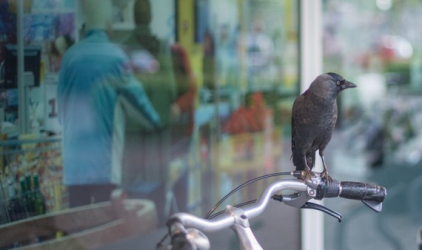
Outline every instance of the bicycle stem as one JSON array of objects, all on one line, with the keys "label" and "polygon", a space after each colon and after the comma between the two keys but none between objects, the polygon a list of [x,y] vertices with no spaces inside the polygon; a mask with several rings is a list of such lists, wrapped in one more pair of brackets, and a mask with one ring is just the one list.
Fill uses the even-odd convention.
[{"label": "bicycle stem", "polygon": [[263,250],[253,233],[250,227],[249,221],[247,216],[245,215],[243,210],[241,209],[230,206],[227,206],[226,210],[226,214],[227,213],[231,214],[235,219],[235,224],[230,228],[236,233],[240,247],[241,250]]}]

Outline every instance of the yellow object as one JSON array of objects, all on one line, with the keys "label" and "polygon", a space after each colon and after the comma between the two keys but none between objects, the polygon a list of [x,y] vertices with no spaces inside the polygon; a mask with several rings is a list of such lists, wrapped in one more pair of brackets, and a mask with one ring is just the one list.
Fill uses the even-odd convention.
[{"label": "yellow object", "polygon": [[45,63],[42,59],[40,66],[40,82],[43,83],[44,83],[45,77]]},{"label": "yellow object", "polygon": [[61,231],[57,231],[56,234],[56,239],[59,239],[63,237],[63,232]]},{"label": "yellow object", "polygon": [[59,210],[61,209],[61,198],[62,196],[61,187],[60,183],[55,183],[53,189],[54,187],[54,210],[58,211]]},{"label": "yellow object", "polygon": [[185,0],[183,1],[177,1],[178,4],[177,9],[178,13],[177,28],[178,41],[182,46],[188,50],[189,55],[193,46],[194,34],[194,11],[193,7],[194,5],[193,0]]},{"label": "yellow object", "polygon": [[35,156],[34,152],[33,152],[37,145],[35,144],[37,143],[26,143],[25,141],[38,139],[37,138],[37,135],[33,134],[23,134],[19,136],[19,140],[21,140],[22,141],[21,148],[24,152],[23,156],[24,156],[23,162],[31,163]]}]

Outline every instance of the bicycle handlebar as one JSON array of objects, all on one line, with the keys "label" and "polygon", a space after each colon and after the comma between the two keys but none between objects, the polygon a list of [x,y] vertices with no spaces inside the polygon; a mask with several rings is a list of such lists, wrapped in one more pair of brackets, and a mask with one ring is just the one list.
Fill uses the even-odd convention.
[{"label": "bicycle handlebar", "polygon": [[[264,211],[272,197],[278,192],[284,190],[296,191],[297,193],[286,197],[281,200],[288,205],[300,208],[309,203],[307,201],[313,198],[318,199],[338,197],[357,200],[361,200],[368,206],[376,212],[380,212],[382,208],[382,203],[387,193],[385,188],[376,185],[358,182],[331,180],[327,183],[324,179],[317,177],[316,180],[306,181],[300,179],[294,180],[281,180],[271,183],[262,193],[256,203],[247,206],[241,209],[241,213],[236,213],[235,208],[228,206],[226,209],[226,213],[211,220],[204,219],[187,213],[178,213],[170,217],[167,224],[174,244],[182,238],[180,242],[187,241],[193,241],[187,236],[187,233],[180,234],[180,225],[186,228],[194,228],[203,232],[212,232],[227,228],[232,227],[244,220],[256,217]],[[262,249],[258,247],[252,249]],[[175,227],[174,225],[179,225],[179,227]],[[176,248],[180,250],[185,248]]]},{"label": "bicycle handlebar", "polygon": [[[263,192],[257,202],[244,208],[243,207],[244,215],[249,218],[253,218],[257,216],[263,212],[267,206],[273,195],[277,192],[283,190],[306,191],[307,185],[301,180],[283,180],[272,183],[268,186]],[[168,224],[176,222],[180,222],[186,227],[192,227],[204,232],[212,232],[227,228],[233,225],[235,221],[233,216],[229,214],[224,214],[215,219],[209,220],[197,217],[187,213],[178,213],[170,217]]]}]

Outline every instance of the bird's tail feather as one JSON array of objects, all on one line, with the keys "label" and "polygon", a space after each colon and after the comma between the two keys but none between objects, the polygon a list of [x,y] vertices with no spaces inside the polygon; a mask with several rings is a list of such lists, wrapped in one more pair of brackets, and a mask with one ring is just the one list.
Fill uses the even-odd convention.
[{"label": "bird's tail feather", "polygon": [[297,171],[305,170],[306,166],[308,166],[311,170],[315,165],[315,152],[313,153],[307,153],[306,156],[306,163],[305,160],[305,156],[303,153],[293,152],[292,156],[290,157],[293,159],[293,163],[296,168]]},{"label": "bird's tail feather", "polygon": [[305,170],[306,166],[306,163],[304,159],[305,159],[303,154],[301,153],[297,153],[293,152],[292,157],[294,166],[295,166],[297,171]]}]

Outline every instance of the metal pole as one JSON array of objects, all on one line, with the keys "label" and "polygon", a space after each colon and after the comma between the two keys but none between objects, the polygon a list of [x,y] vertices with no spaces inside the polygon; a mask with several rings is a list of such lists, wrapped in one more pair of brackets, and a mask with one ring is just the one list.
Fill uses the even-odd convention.
[{"label": "metal pole", "polygon": [[[301,53],[301,64],[300,68],[301,74],[301,92],[307,89],[312,81],[322,72],[323,59],[322,52],[322,0],[301,0],[300,14],[301,32],[300,36],[301,43],[300,47]],[[301,210],[301,234],[302,250],[324,250],[324,225],[323,214],[317,211],[306,209]],[[321,162],[317,160],[315,168],[317,169],[321,169]]]},{"label": "metal pole", "polygon": [[16,0],[17,10],[17,75],[18,97],[18,114],[19,128],[20,134],[26,133],[26,123],[27,125],[26,119],[26,115],[25,108],[26,110],[25,92],[24,69],[24,41],[23,36],[24,32],[23,27],[23,19],[24,15],[23,4],[23,0]]}]

